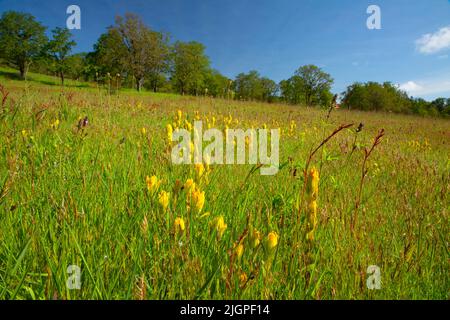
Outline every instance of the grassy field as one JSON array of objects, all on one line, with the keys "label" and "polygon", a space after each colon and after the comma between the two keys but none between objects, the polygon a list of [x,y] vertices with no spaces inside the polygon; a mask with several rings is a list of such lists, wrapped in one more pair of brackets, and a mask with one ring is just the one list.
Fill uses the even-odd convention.
[{"label": "grassy field", "polygon": [[[126,91],[111,96],[97,86],[71,82],[62,90],[53,77],[30,75],[28,82],[15,80],[10,71],[2,68],[0,83],[4,88],[0,113],[0,298],[5,299],[450,299],[449,246],[450,120],[334,109],[327,120],[327,111],[294,106],[277,105]],[[254,165],[172,165],[166,127],[179,121],[178,109],[181,113],[181,125],[196,118],[214,123],[215,128],[280,128],[280,170],[275,176],[262,176]],[[306,237],[314,219],[311,207],[311,181],[316,182],[319,174],[316,219],[312,240]],[[381,281],[380,290],[369,290],[366,285],[369,265],[379,266]],[[81,268],[81,289],[72,291],[67,285],[70,264]],[[354,124],[336,133],[314,154],[304,174],[310,153],[340,126]],[[385,132],[363,166],[365,156],[382,128]],[[87,116],[87,125],[76,126]],[[196,187],[190,188],[188,179],[192,179]],[[317,170],[313,180],[309,170]]]}]

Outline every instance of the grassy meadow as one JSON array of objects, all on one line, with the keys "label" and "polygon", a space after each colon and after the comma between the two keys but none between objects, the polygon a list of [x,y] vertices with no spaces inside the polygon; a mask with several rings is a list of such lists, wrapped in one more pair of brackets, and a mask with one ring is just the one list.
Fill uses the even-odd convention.
[{"label": "grassy meadow", "polygon": [[[359,112],[336,109],[327,117],[327,109],[247,102],[165,94],[139,93],[125,90],[109,95],[105,88],[69,81],[64,89],[55,84],[56,78],[31,74],[27,82],[15,80],[7,69],[2,69],[0,80],[3,89],[0,100],[0,299],[450,299],[449,260],[450,120],[384,113]],[[254,165],[172,165],[166,125],[183,126],[197,118],[217,128],[280,128],[280,170],[275,176],[262,176]],[[310,224],[310,169],[319,175],[313,240],[306,237]],[[366,285],[369,265],[380,267],[381,285],[380,290],[369,290]],[[72,291],[67,285],[70,264],[81,267],[81,289]],[[365,151],[370,151],[381,128],[385,131],[365,162]],[[338,127],[354,124],[338,132],[327,140]],[[311,158],[305,171],[311,152],[326,141]]]}]

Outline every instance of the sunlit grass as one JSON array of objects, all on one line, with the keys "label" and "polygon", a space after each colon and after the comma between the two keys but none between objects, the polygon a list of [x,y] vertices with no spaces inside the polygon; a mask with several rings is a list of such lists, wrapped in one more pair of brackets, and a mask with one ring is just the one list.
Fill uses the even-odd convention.
[{"label": "sunlit grass", "polygon": [[[85,88],[49,86],[32,76],[29,82],[1,79],[1,83],[11,92],[1,108],[0,121],[0,298],[9,299],[100,299],[205,299],[400,299],[449,298],[448,247],[449,222],[448,217],[450,120],[335,110],[326,122],[326,111],[296,107],[158,94],[141,94],[125,91],[108,96],[102,88]],[[165,127],[177,120],[179,109],[183,118],[192,122],[196,115],[202,120],[216,118],[216,128],[235,127],[280,128],[280,170],[276,176],[263,176],[251,165],[212,165],[200,175],[194,165],[172,165]],[[307,204],[314,200],[301,197],[304,180],[303,170],[311,151],[340,125],[350,123],[355,125],[339,132],[315,154],[310,163],[320,176],[315,207],[316,223],[308,223],[313,211]],[[370,148],[377,133],[383,127],[386,135],[367,161],[367,173],[357,214],[357,224],[350,230],[360,183],[365,147]],[[81,290],[69,290],[66,285],[68,265],[79,265],[82,271]],[[381,268],[382,286],[381,290],[368,290],[366,269],[371,264]],[[85,126],[77,125],[85,116],[89,120]],[[360,122],[364,123],[362,132],[354,132]],[[308,241],[306,234],[313,229],[314,238]]]}]

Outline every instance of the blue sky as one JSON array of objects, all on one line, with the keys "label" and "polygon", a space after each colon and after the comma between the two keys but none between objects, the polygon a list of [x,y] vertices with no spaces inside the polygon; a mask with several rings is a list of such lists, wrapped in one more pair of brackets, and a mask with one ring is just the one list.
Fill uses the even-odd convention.
[{"label": "blue sky", "polygon": [[[76,0],[0,0],[0,11],[15,10],[30,13],[50,29],[59,26],[64,27],[67,17],[66,8],[73,3],[81,7],[81,29],[73,31],[77,43],[76,51],[90,51],[98,36],[105,31],[106,27],[114,23],[114,17],[129,12],[138,13],[152,29],[169,32],[172,39],[186,41],[195,40],[204,43],[213,67],[229,77],[254,69],[276,81],[289,78],[300,65],[315,63],[335,78],[334,91],[341,92],[354,81],[390,81],[400,85],[412,95],[432,99],[439,96],[450,97],[450,0],[442,0],[239,0],[100,0],[96,1]],[[367,15],[366,10],[371,3],[381,8],[381,30],[369,30],[366,26]]]}]

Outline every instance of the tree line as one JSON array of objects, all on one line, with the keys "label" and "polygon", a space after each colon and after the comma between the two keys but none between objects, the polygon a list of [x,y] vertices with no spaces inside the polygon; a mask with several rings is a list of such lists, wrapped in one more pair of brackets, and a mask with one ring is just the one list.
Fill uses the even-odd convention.
[{"label": "tree line", "polygon": [[[290,78],[277,83],[253,70],[246,73],[239,73],[233,80],[212,68],[203,44],[195,41],[185,42],[179,41],[171,42],[169,34],[150,29],[136,14],[130,13],[116,17],[114,25],[110,26],[97,40],[91,52],[72,54],[72,50],[76,45],[69,30],[65,28],[52,29],[49,38],[46,34],[46,28],[30,14],[12,11],[3,13],[0,19],[0,62],[18,69],[22,79],[26,78],[28,70],[46,74],[58,75],[63,85],[65,78],[108,84],[114,83],[116,87],[132,87],[139,91],[144,89],[156,92],[173,92],[192,95],[200,95],[250,101],[281,102],[311,106],[322,106],[328,108],[334,100],[331,89],[334,79],[320,68],[314,65],[307,65],[299,67]],[[425,115],[450,115],[450,99],[441,98],[431,102],[412,98],[391,83],[353,83],[342,95],[341,105],[349,109],[372,110],[413,113]]]}]

